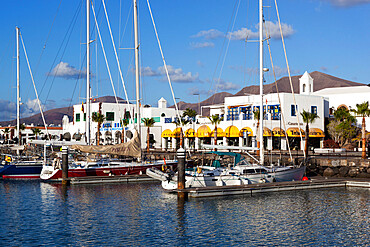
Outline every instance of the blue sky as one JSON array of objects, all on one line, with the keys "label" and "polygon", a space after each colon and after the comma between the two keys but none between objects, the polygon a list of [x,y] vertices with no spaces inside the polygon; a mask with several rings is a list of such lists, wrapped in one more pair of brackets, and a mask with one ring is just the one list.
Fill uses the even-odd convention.
[{"label": "blue sky", "polygon": [[[150,2],[159,36],[175,93],[175,97],[182,101],[194,103],[198,101],[198,93],[201,101],[209,97],[212,93],[226,91],[234,94],[246,86],[258,84],[258,44],[252,41],[257,38],[258,9],[256,0],[188,0],[184,1],[162,0],[151,0]],[[15,47],[15,26],[20,27],[23,39],[42,104],[47,109],[68,106],[85,100],[85,83],[84,74],[86,70],[85,53],[86,49],[85,20],[85,2],[81,0],[44,0],[26,1],[15,0],[2,2],[0,21],[3,36],[0,40],[0,82],[3,93],[0,99],[0,121],[15,119],[16,78]],[[370,23],[367,18],[370,11],[370,0],[286,0],[278,2],[292,76],[306,72],[321,71],[341,78],[370,84],[367,61],[370,54]],[[139,0],[140,48],[140,63],[142,74],[142,99],[144,103],[156,106],[159,99],[164,96],[172,106],[173,102],[168,83],[164,75],[163,64],[147,6],[147,1]],[[112,0],[106,2],[109,19],[116,46],[122,48],[133,48],[132,0]],[[91,49],[92,91],[94,97],[109,95],[113,94],[99,39],[94,28]],[[271,37],[270,41],[275,68],[279,78],[287,75],[286,67],[277,22],[274,0],[265,0],[264,6],[272,6],[265,9],[265,20]],[[105,18],[101,0],[94,0],[95,9],[116,92],[120,97],[124,98],[122,83],[120,79]],[[24,54],[21,46],[21,82],[22,118],[39,112]],[[118,54],[129,99],[133,100],[135,96],[134,81],[134,54],[132,49],[119,49]],[[272,68],[267,50],[264,58],[266,67]],[[266,83],[271,83],[274,79],[269,72],[266,76]],[[90,24],[95,27],[93,13]]]}]

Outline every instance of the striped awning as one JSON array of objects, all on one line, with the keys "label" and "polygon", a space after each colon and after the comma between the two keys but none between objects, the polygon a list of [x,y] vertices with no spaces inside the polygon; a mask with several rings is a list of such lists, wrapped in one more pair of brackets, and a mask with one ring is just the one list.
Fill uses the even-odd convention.
[{"label": "striped awning", "polygon": [[[219,128],[218,126],[217,131],[217,137],[225,137],[225,132],[221,129],[223,128]],[[214,129],[211,133],[211,136],[214,137]]]},{"label": "striped awning", "polygon": [[235,126],[232,125],[232,126],[227,127],[225,131],[225,137],[239,137],[239,133],[240,133],[239,129]]},{"label": "striped awning", "polygon": [[284,137],[285,135],[285,131],[282,129],[278,127],[275,127],[272,131],[273,136],[276,137]]},{"label": "striped awning", "polygon": [[196,136],[195,131],[194,129],[190,128],[186,130],[185,133],[185,137],[190,138],[195,137]]},{"label": "striped awning", "polygon": [[211,137],[211,130],[207,125],[203,125],[197,129],[197,137],[200,138]]},{"label": "striped awning", "polygon": [[304,138],[305,134],[304,130],[300,129],[299,129],[296,127],[292,128],[288,128],[287,133],[288,137],[300,137],[300,134],[299,132],[300,130],[302,135]]},{"label": "striped awning", "polygon": [[263,136],[268,137],[272,136],[272,133],[270,129],[266,127],[262,128],[264,129],[263,132]]},{"label": "striped awning", "polygon": [[323,131],[321,129],[317,128],[310,128],[309,131],[309,137],[325,137],[325,135]]},{"label": "striped awning", "polygon": [[167,129],[163,131],[161,135],[162,138],[172,137],[172,135],[173,135],[171,130]]},{"label": "striped awning", "polygon": [[245,127],[240,130],[239,135],[240,137],[244,137],[244,133],[247,132],[247,134],[245,135],[249,136],[253,136],[253,132],[252,129],[248,127]]}]

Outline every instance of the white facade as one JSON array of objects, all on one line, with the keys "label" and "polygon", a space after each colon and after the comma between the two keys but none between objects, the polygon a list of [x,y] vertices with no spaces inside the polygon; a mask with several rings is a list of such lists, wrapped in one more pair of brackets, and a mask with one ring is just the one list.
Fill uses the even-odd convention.
[{"label": "white facade", "polygon": [[[120,120],[124,118],[125,111],[130,117],[135,116],[136,107],[133,103],[129,105],[121,103],[91,103],[91,113],[100,111],[105,117],[106,119],[102,125],[100,130],[101,134],[101,144],[115,144],[121,142],[122,128]],[[167,108],[167,103],[165,99],[161,98],[158,102],[159,108],[147,106],[141,107],[141,118],[154,118],[155,122],[154,126],[150,128],[150,133],[156,141],[154,146],[161,149],[161,136],[163,124],[167,121],[173,121],[173,119],[176,115],[175,108]],[[68,116],[64,116],[62,122],[63,132],[64,136],[70,136],[70,138],[78,137],[84,140],[87,121],[86,122],[85,112],[86,106],[81,104],[73,105],[73,121],[70,123]],[[98,125],[98,123],[91,121],[91,143],[96,145],[96,136]],[[128,141],[131,137],[130,132],[133,133],[135,125],[132,119],[130,119],[129,124],[125,129],[126,137],[124,138]],[[141,129],[142,148],[146,147],[147,133],[147,129],[142,122]],[[179,114],[183,114],[181,110]]]},{"label": "white facade", "polygon": [[[356,104],[360,104],[370,100],[370,86],[356,86],[352,87],[348,87],[328,88],[317,91],[312,94],[322,96],[327,99],[328,103],[328,109],[335,110],[340,107],[344,107],[349,110],[356,109]],[[367,131],[370,131],[370,118],[368,117],[364,119],[366,119],[366,127]],[[360,127],[362,123],[362,118],[357,118],[357,123]]]}]

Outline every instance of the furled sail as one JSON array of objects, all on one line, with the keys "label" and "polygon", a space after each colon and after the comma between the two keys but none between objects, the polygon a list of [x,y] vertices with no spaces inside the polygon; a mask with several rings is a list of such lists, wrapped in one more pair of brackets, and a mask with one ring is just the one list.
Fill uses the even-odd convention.
[{"label": "furled sail", "polygon": [[124,155],[122,156],[140,157],[141,155],[141,146],[140,139],[137,133],[136,131],[132,139],[128,142],[115,145],[96,146],[82,145],[72,145],[71,147],[72,149],[76,149],[86,153],[103,154]]}]

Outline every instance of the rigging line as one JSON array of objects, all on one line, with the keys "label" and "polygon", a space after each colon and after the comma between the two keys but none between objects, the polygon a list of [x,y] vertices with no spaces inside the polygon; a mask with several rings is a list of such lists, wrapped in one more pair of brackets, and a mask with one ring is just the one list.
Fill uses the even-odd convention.
[{"label": "rigging line", "polygon": [[52,30],[57,16],[61,5],[62,0],[60,0],[58,7],[53,20],[50,28],[46,39],[43,47],[38,61],[36,67],[35,74],[37,74],[38,70],[41,60],[41,59],[46,48],[46,45],[48,41]]},{"label": "rigging line", "polygon": [[40,101],[38,95],[34,80],[34,79],[29,62],[26,50],[23,39],[22,35],[20,33],[21,41],[25,55],[25,56],[27,63],[30,75],[33,85],[37,99],[37,100],[42,118],[45,128],[45,129],[47,133],[47,138],[50,140],[49,132],[48,131],[47,126],[44,115],[42,109]]},{"label": "rigging line", "polygon": [[[124,79],[123,77],[121,68],[120,63],[118,57],[116,48],[110,24],[104,0],[102,0],[103,7],[105,14],[106,19],[108,28],[110,33],[111,40],[114,51],[115,56],[116,60],[120,75],[122,84],[123,86],[126,99],[127,107],[129,107],[129,100],[126,88]],[[118,102],[116,98],[117,103],[118,105]]]},{"label": "rigging line", "polygon": [[122,35],[119,41],[119,47],[121,43],[124,35],[125,35],[126,31],[126,29],[128,25],[130,14],[131,12],[132,14],[132,7],[133,7],[131,3],[130,8],[128,12],[129,14],[127,16],[126,21]]},{"label": "rigging line", "polygon": [[[207,92],[211,92],[212,86],[217,70],[218,67],[221,59],[222,53],[222,51],[225,45],[226,39],[226,35],[225,35],[221,49],[221,51],[217,60],[216,66],[212,76],[211,85],[210,83],[209,91]],[[232,12],[233,14],[236,10],[236,9],[238,1],[236,1]],[[232,21],[232,17],[228,25],[227,32],[226,32],[227,34],[230,29],[230,26]],[[214,101],[215,97],[214,96],[212,103],[213,105]]]},{"label": "rigging line", "polygon": [[[280,119],[282,119],[284,129],[287,130],[285,122],[285,118],[283,113],[280,95],[278,87],[276,78],[276,74],[274,64],[273,62],[271,48],[270,43],[268,37],[269,37],[268,33],[270,33],[268,29],[267,25],[265,25],[266,38],[269,51],[270,59],[273,72],[274,82],[276,88],[278,99],[280,106]],[[287,144],[290,157],[291,160],[293,160],[291,151],[289,141],[287,141]],[[286,140],[288,140],[288,136],[286,130],[285,133]],[[281,148],[281,142],[280,144],[280,150]],[[280,132],[280,135],[281,137],[281,133]],[[281,128],[280,131],[281,132]]]},{"label": "rigging line", "polygon": [[[284,36],[282,30],[279,12],[278,9],[277,0],[275,0],[275,4],[277,15],[279,26],[281,36],[284,52],[287,68],[289,77],[290,85],[291,89],[295,108],[298,126],[298,130],[300,134],[301,143],[303,143],[303,138],[300,126],[299,115],[297,112],[298,108],[295,97],[292,81],[289,64],[288,61],[286,49],[284,40]],[[306,155],[304,151],[304,158],[306,158]]]},{"label": "rigging line", "polygon": [[[74,24],[76,23],[79,10],[81,8],[81,4],[80,4],[77,9],[67,29],[67,33],[64,36],[61,45],[58,50],[53,62],[51,66],[41,89],[40,94],[41,95],[43,91],[47,81],[48,80],[50,75],[51,75],[51,71],[52,71],[58,56],[61,51],[63,47],[63,44],[66,42],[64,49],[63,53],[62,51],[62,56],[59,61],[61,61],[65,52],[66,48],[67,45],[71,36]],[[54,74],[53,80],[50,87],[51,88],[55,79],[55,75]],[[70,33],[68,37],[68,35],[69,31]],[[50,88],[49,91],[50,93]],[[58,72],[58,69],[57,70]]]},{"label": "rigging line", "polygon": [[[227,55],[230,44],[231,39],[231,35],[229,35],[228,41],[225,53],[222,64],[220,70],[219,76],[217,81],[219,84],[223,70],[224,65],[226,60]],[[234,18],[234,22],[233,22],[231,30],[234,30],[235,23],[236,21],[236,17],[237,17],[240,4],[240,0],[238,2],[238,4]],[[218,87],[216,85],[215,90],[216,94],[217,92]],[[213,104],[214,102],[215,96],[213,99]]]},{"label": "rigging line", "polygon": [[153,26],[157,40],[157,41],[160,51],[166,74],[171,91],[171,92],[175,106],[176,112],[176,114],[179,119],[179,120],[181,124],[181,119],[179,111],[173,89],[166,62],[164,56],[163,51],[161,45],[156,27],[150,5],[149,0],[147,0],[147,3]]},{"label": "rigging line", "polygon": [[[50,85],[48,92],[46,96],[45,103],[48,100],[50,93],[57,76],[55,75],[59,70],[59,66],[57,66],[56,72],[55,72]],[[71,37],[72,33],[72,29],[66,41],[66,43],[63,50],[58,64],[60,64],[61,63],[65,53],[67,49],[67,46]],[[50,74],[50,72],[49,72],[45,81],[44,84],[44,86]],[[82,73],[80,69],[80,71],[77,79],[79,79]],[[56,58],[55,57],[55,61],[54,59],[52,66],[53,68],[56,60]],[[42,91],[41,89],[41,93],[40,93],[41,95]],[[75,19],[76,21],[78,20],[76,19]],[[41,88],[43,89],[45,87]],[[59,54],[59,51],[58,52]],[[85,55],[86,57],[86,54]]]},{"label": "rigging line", "polygon": [[[98,35],[99,39],[102,49],[103,54],[105,61],[108,73],[112,87],[116,102],[117,106],[119,106],[117,97],[111,73],[107,59],[107,57],[105,51],[104,45],[101,36],[100,29],[98,25],[95,13],[94,7],[95,6],[91,5],[93,12],[94,18],[96,25]],[[118,107],[119,113],[120,116],[120,107]]]}]

